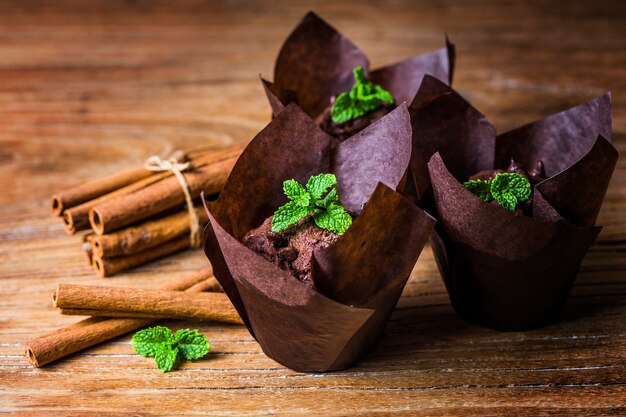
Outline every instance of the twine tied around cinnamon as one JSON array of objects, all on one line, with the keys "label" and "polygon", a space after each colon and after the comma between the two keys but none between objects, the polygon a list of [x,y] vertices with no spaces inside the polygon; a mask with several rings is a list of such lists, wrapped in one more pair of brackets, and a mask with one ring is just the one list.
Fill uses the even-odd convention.
[{"label": "twine tied around cinnamon", "polygon": [[179,182],[184,193],[189,216],[190,226],[190,240],[192,248],[198,248],[201,244],[199,220],[194,207],[189,186],[182,172],[192,167],[191,161],[185,161],[186,156],[181,150],[173,153],[169,159],[164,160],[156,155],[149,157],[144,164],[145,169],[156,172],[171,171]]}]

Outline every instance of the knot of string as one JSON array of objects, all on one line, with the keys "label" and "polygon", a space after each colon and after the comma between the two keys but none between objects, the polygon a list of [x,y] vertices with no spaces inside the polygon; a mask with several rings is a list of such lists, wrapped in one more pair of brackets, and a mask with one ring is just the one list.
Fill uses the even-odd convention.
[{"label": "knot of string", "polygon": [[145,161],[144,166],[147,170],[156,172],[171,171],[179,182],[184,193],[189,216],[190,228],[190,239],[191,247],[195,248],[199,247],[201,243],[200,234],[200,226],[198,217],[194,207],[189,185],[182,172],[192,167],[191,161],[183,162],[182,160],[183,156],[175,154],[167,160],[162,159],[158,156],[152,156]]}]

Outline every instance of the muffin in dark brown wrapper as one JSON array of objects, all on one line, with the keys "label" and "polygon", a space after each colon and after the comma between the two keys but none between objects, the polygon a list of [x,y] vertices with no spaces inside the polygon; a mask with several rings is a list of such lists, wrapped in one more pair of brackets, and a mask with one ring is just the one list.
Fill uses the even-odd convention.
[{"label": "muffin in dark brown wrapper", "polygon": [[[247,327],[269,357],[294,370],[320,372],[347,368],[369,351],[379,338],[434,224],[434,219],[395,190],[402,181],[410,161],[411,135],[409,116],[406,105],[402,105],[352,138],[340,143],[319,129],[303,111],[293,104],[287,106],[270,124],[255,137],[241,155],[217,201],[207,204],[209,223],[204,233],[204,249],[213,266],[215,275],[241,316]],[[312,176],[323,172],[336,174],[338,191],[344,208],[358,215],[346,232],[328,246],[314,250],[311,262],[311,283],[302,282],[289,272],[243,244],[242,240],[253,230],[252,240],[268,233],[257,229],[287,200],[282,189],[283,180],[294,179],[302,184]]]},{"label": "muffin in dark brown wrapper", "polygon": [[[357,133],[392,110],[402,102],[411,103],[425,74],[429,74],[447,83],[451,82],[455,55],[454,46],[446,40],[446,46],[436,51],[414,56],[394,64],[370,71],[368,60],[364,53],[347,38],[314,13],[310,11],[296,27],[283,44],[275,64],[273,83],[262,79],[263,85],[274,115],[278,114],[289,102],[295,102],[326,132],[335,137],[343,140]],[[390,92],[394,99],[394,104],[383,106],[357,119],[342,123],[335,123],[330,117],[330,109],[336,97],[341,93],[349,91],[354,83],[353,70],[359,66],[363,68],[370,81]]]},{"label": "muffin in dark brown wrapper", "polygon": [[313,287],[312,271],[313,254],[316,250],[326,248],[337,241],[339,235],[319,227],[308,217],[301,219],[295,224],[285,230],[278,232],[272,231],[272,224],[273,216],[266,219],[260,226],[250,231],[243,237],[242,242],[245,246],[261,255],[267,260],[287,271],[299,280]]},{"label": "muffin in dark brown wrapper", "polygon": [[[562,311],[584,256],[601,229],[595,222],[619,154],[609,141],[611,132],[610,94],[497,136],[494,127],[475,109],[448,86],[431,77],[426,77],[410,108],[413,131],[413,157],[411,165],[418,193],[424,205],[431,208],[438,222],[430,242],[453,305],[459,314],[469,321],[500,330],[524,330],[548,324]],[[463,183],[473,176],[486,170],[506,170],[512,160],[525,167],[538,167],[530,203],[523,211],[509,211],[495,202],[485,202],[464,187]]]}]

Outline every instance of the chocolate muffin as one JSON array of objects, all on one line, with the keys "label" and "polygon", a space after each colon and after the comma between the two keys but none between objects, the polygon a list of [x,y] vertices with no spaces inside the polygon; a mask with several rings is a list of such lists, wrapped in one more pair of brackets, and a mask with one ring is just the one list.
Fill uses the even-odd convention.
[{"label": "chocolate muffin", "polygon": [[311,268],[312,257],[315,250],[328,247],[339,239],[339,235],[319,227],[308,217],[301,220],[283,231],[275,233],[271,229],[272,216],[270,216],[258,227],[247,233],[241,241],[244,245],[262,256],[269,261],[292,274],[296,278],[309,286],[313,287]]},{"label": "chocolate muffin", "polygon": [[316,122],[324,132],[342,141],[354,135],[392,111],[397,107],[393,104],[381,106],[377,109],[372,111],[361,117],[342,123],[337,123],[333,121],[331,115],[332,105],[327,108],[316,120]]}]

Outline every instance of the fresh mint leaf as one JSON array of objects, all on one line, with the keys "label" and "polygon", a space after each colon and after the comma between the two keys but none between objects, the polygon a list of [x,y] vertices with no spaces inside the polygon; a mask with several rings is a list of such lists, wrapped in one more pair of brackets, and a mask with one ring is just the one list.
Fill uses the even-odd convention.
[{"label": "fresh mint leaf", "polygon": [[365,75],[363,68],[358,65],[353,71],[355,83],[350,91],[339,94],[331,109],[331,118],[336,123],[343,123],[362,116],[380,107],[385,104],[393,104],[394,100],[392,95],[381,87],[370,82]]},{"label": "fresh mint leaf", "polygon": [[531,196],[531,185],[527,178],[517,173],[502,173],[497,175],[491,182],[490,191],[494,199],[496,199],[501,205],[509,210],[513,211],[518,203],[525,201]]},{"label": "fresh mint leaf", "polygon": [[335,203],[330,203],[325,211],[321,211],[315,214],[314,215],[314,221],[319,227],[330,231],[340,235],[344,234],[347,229],[349,228],[352,223],[352,218],[348,212],[341,206]]},{"label": "fresh mint leaf", "polygon": [[501,192],[494,196],[495,198],[501,206],[507,209],[507,210],[514,211],[518,202],[516,196],[509,192]]},{"label": "fresh mint leaf", "polygon": [[209,351],[210,347],[208,339],[204,335],[200,334],[196,330],[182,329],[177,331],[175,335],[166,327],[160,326],[157,326],[138,331],[131,339],[132,345],[136,352],[143,356],[154,357],[158,369],[165,373],[177,367],[177,365],[186,359],[191,360],[200,358],[206,355]]},{"label": "fresh mint leaf", "polygon": [[[355,80],[355,88],[357,89],[361,89],[368,88],[371,83],[367,78],[362,67],[363,66],[358,66],[353,69],[353,73]],[[360,91],[361,95],[367,92]]]},{"label": "fresh mint leaf", "polygon": [[492,183],[491,187],[497,190],[501,190],[512,193],[519,202],[524,201],[531,197],[532,189],[531,185],[528,179],[520,174],[512,173],[503,173],[496,176],[496,177]]},{"label": "fresh mint leaf", "polygon": [[[352,219],[349,213],[341,206],[337,189],[333,187],[337,182],[336,176],[332,174],[319,174],[310,178],[307,182],[306,187],[303,187],[293,179],[284,182],[283,187],[285,194],[291,201],[278,208],[272,219],[272,231],[276,233],[286,229],[306,216],[312,215],[316,224],[320,227],[338,234],[343,234],[351,224]],[[307,193],[307,197],[303,197],[303,190]]]},{"label": "fresh mint leaf", "polygon": [[316,205],[321,208],[325,208],[327,207],[332,203],[338,203],[339,201],[339,197],[338,192],[335,187],[328,192],[328,194],[323,199],[319,200],[316,201]]},{"label": "fresh mint leaf", "polygon": [[286,196],[292,201],[298,205],[304,207],[308,207],[310,203],[311,196],[303,186],[293,179],[289,179],[283,183],[283,189]]},{"label": "fresh mint leaf", "polygon": [[332,186],[336,185],[337,181],[335,174],[323,174],[325,173],[310,177],[306,185],[306,189],[313,199],[320,199],[325,192]]},{"label": "fresh mint leaf", "polygon": [[390,92],[389,92],[378,85],[374,85],[375,88],[373,96],[375,96],[382,101],[387,104],[392,104],[394,103],[394,99]]},{"label": "fresh mint leaf", "polygon": [[200,334],[197,330],[181,329],[176,332],[175,339],[179,351],[186,360],[193,360],[201,358],[207,354],[210,350],[209,342],[205,335]]},{"label": "fresh mint leaf", "polygon": [[502,206],[510,211],[514,211],[519,202],[523,202],[529,199],[532,193],[532,188],[528,179],[522,175],[515,173],[501,173],[496,175],[493,180],[472,180],[462,183],[466,188],[477,196],[482,200],[488,202],[494,199]]},{"label": "fresh mint leaf", "polygon": [[158,368],[161,372],[167,372],[172,370],[177,362],[179,351],[178,347],[166,347],[164,346],[160,349],[156,351],[155,357],[155,361]]},{"label": "fresh mint leaf", "polygon": [[475,180],[471,180],[463,183],[466,189],[467,189],[476,195],[482,200],[488,202],[492,201],[493,197],[490,190],[491,181],[487,180],[482,180],[479,179]]},{"label": "fresh mint leaf", "polygon": [[308,206],[304,207],[293,201],[290,201],[284,205],[278,208],[278,209],[274,214],[271,225],[272,232],[276,233],[285,229],[294,224],[309,214],[309,210]]},{"label": "fresh mint leaf", "polygon": [[350,120],[355,119],[365,114],[363,110],[355,106],[352,98],[349,93],[344,92],[339,95],[333,104],[331,111],[331,117],[334,123],[344,123]]},{"label": "fresh mint leaf", "polygon": [[163,345],[169,346],[173,344],[174,340],[173,334],[167,327],[159,326],[154,326],[156,327],[149,328],[139,331],[133,335],[131,342],[133,349],[139,354],[145,357],[151,357],[155,356],[156,352],[160,350]]}]

